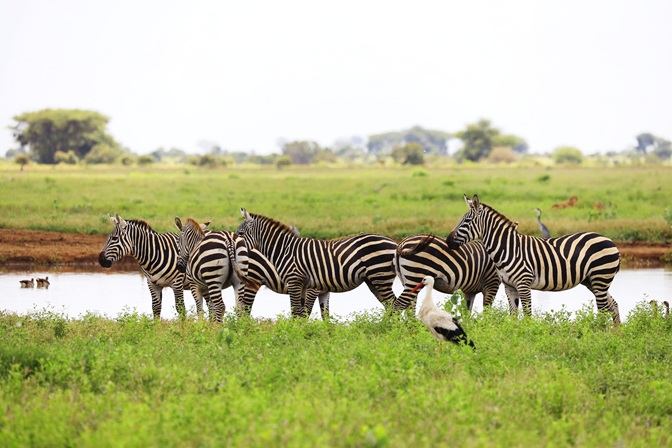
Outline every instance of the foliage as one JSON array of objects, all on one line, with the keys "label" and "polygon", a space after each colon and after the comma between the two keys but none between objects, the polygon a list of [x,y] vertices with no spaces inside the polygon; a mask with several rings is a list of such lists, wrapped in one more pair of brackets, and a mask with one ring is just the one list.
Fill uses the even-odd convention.
[{"label": "foliage", "polygon": [[560,164],[566,163],[573,164],[579,164],[583,161],[583,156],[582,152],[578,149],[574,147],[559,147],[553,151],[552,156],[555,163]]},{"label": "foliage", "polygon": [[285,144],[282,149],[282,154],[289,157],[292,161],[293,164],[301,165],[305,165],[314,163],[322,158],[323,159],[331,158],[325,154],[329,151],[322,148],[316,142],[310,141],[294,141]]},{"label": "foliage", "polygon": [[21,171],[23,171],[24,166],[28,164],[30,161],[30,157],[26,154],[17,154],[19,155],[15,156],[14,161],[15,163],[20,165],[21,167]]},{"label": "foliage", "polygon": [[141,166],[145,166],[153,164],[155,160],[151,155],[142,155],[137,158],[137,164]]},{"label": "foliage", "polygon": [[57,151],[54,155],[54,162],[57,164],[63,163],[64,164],[75,165],[80,161],[74,152],[71,150],[67,152]]},{"label": "foliage", "polygon": [[394,148],[400,147],[412,143],[416,143],[422,146],[423,153],[441,155],[448,155],[447,141],[452,137],[449,133],[436,130],[428,130],[419,126],[415,126],[410,129],[398,132],[391,132],[369,136],[367,146],[368,149],[371,154],[380,155],[390,154]]},{"label": "foliage", "polygon": [[497,146],[493,148],[490,154],[487,158],[487,161],[491,163],[512,163],[518,160],[519,156],[515,151],[508,147]]},{"label": "foliage", "polygon": [[418,143],[409,143],[405,145],[398,147],[393,150],[391,155],[396,162],[406,165],[424,165],[424,158],[423,156],[424,150],[423,146]]},{"label": "foliage", "polygon": [[282,169],[286,167],[288,167],[292,165],[292,159],[288,156],[282,156],[278,157],[275,163],[277,169]]},{"label": "foliage", "polygon": [[119,146],[110,135],[106,134],[106,126],[109,120],[106,116],[92,111],[57,109],[46,109],[35,112],[26,113],[13,117],[16,122],[14,138],[23,146],[28,145],[33,158],[39,163],[54,164],[56,151],[64,152],[73,151],[79,160],[86,157],[92,149],[98,145],[106,145],[109,150],[118,150]]},{"label": "foliage", "polygon": [[493,147],[495,140],[500,134],[499,130],[491,126],[491,122],[485,119],[481,119],[476,124],[469,124],[465,130],[457,132],[455,135],[463,141],[464,147],[454,156],[460,161],[467,160],[476,162],[484,158],[488,157]]},{"label": "foliage", "polygon": [[222,326],[198,320],[154,321],[149,317],[126,312],[112,319],[89,315],[73,320],[48,311],[25,315],[1,313],[0,378],[0,440],[6,446],[439,446],[452,439],[466,446],[669,446],[672,441],[672,369],[672,319],[663,319],[659,311],[642,303],[619,329],[610,329],[603,317],[586,310],[571,319],[565,311],[518,320],[497,307],[477,316],[464,315],[461,322],[478,349],[448,344],[441,353],[435,340],[417,320],[379,314],[354,315],[347,323],[278,318],[274,321],[228,318]]}]

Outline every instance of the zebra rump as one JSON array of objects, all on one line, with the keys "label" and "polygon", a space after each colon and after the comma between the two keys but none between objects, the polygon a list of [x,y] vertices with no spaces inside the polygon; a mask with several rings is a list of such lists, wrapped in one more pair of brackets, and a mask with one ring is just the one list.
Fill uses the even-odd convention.
[{"label": "zebra rump", "polygon": [[468,309],[472,310],[476,293],[483,293],[483,308],[490,306],[493,302],[501,282],[494,264],[488,255],[482,243],[474,241],[463,245],[455,249],[450,249],[447,243],[433,234],[418,234],[406,238],[399,243],[395,256],[395,268],[398,276],[403,284],[404,290],[394,303],[394,309],[403,310],[413,305],[415,311],[417,295],[412,292],[415,285],[419,284],[425,276],[431,276],[435,278],[434,289],[447,294],[451,294],[458,290],[463,291]]}]

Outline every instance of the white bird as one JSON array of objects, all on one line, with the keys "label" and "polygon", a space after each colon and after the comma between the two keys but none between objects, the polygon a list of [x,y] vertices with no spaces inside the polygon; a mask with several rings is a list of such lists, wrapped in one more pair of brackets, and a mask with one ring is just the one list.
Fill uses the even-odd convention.
[{"label": "white bird", "polygon": [[426,294],[418,313],[420,319],[430,332],[440,343],[440,350],[442,350],[442,345],[443,341],[447,341],[455,343],[459,343],[463,342],[474,348],[474,343],[468,339],[464,331],[455,318],[449,313],[437,307],[432,298],[432,290],[434,283],[434,278],[431,276],[425,276],[421,282],[417,286],[413,288],[412,293],[417,291],[426,286],[427,287]]}]

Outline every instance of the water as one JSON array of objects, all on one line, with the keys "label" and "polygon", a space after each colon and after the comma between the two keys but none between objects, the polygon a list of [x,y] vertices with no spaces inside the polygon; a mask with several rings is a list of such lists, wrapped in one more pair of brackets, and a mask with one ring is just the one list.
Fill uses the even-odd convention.
[{"label": "water", "polygon": [[[135,312],[152,315],[151,300],[144,276],[138,272],[107,271],[103,272],[24,272],[0,272],[0,310],[23,314],[47,309],[74,318],[91,313],[113,318],[124,312]],[[618,273],[610,290],[619,305],[622,320],[627,320],[628,314],[638,302],[651,300],[672,301],[672,270],[661,269],[626,269]],[[532,291],[533,312],[537,314],[559,310],[563,307],[571,312],[581,309],[586,304],[595,307],[594,298],[585,287],[579,286],[571,290],[560,292]],[[382,310],[382,305],[375,299],[366,286],[362,286],[348,293],[332,293],[330,301],[331,314],[341,319],[346,319],[354,313]],[[262,288],[258,294],[251,315],[260,318],[274,318],[280,315],[290,316],[289,297]],[[171,288],[164,288],[161,318],[171,319],[176,317],[174,297]],[[19,280],[41,277],[49,275],[50,289],[34,288],[20,288]],[[232,289],[223,290],[223,297],[228,313],[233,311],[234,297]],[[185,291],[185,303],[190,313],[195,315],[195,303],[190,293]],[[495,301],[496,305],[506,306],[506,296],[501,286]],[[474,310],[482,311],[482,295],[478,294]],[[444,301],[445,293],[434,292],[434,298],[439,304]],[[395,295],[399,295],[403,288],[397,279],[394,286]],[[310,317],[319,318],[317,303]],[[419,295],[424,298],[424,291]]]}]

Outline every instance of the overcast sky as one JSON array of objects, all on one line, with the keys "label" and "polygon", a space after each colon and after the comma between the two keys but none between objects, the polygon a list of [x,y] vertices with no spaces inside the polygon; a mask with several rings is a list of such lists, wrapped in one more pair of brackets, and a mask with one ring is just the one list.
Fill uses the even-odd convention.
[{"label": "overcast sky", "polygon": [[142,155],[161,147],[204,153],[200,142],[211,142],[229,150],[253,150],[260,155],[279,151],[277,140],[314,140],[326,147],[337,139],[405,129],[415,125],[453,133],[484,117],[503,132],[524,137],[533,152],[547,152],[564,145],[576,146],[586,154],[633,147],[636,135],[644,131],[672,140],[672,0],[505,1],[501,0],[373,1],[198,1],[138,0],[128,1],[0,0],[0,155],[15,145],[8,129],[14,115],[46,108],[73,108],[95,110],[111,118],[107,129],[119,143]]}]

